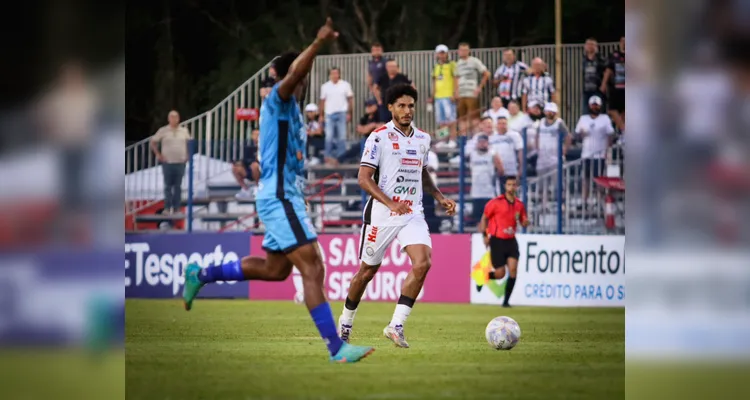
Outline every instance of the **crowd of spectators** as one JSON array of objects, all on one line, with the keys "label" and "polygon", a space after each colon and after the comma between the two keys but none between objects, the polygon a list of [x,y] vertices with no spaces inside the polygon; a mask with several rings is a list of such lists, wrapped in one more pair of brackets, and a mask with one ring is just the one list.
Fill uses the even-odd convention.
[{"label": "crowd of spectators", "polygon": [[[448,45],[440,44],[435,49],[435,62],[430,73],[431,83],[427,111],[433,113],[440,132],[433,141],[433,150],[439,153],[453,153],[452,163],[459,162],[456,152],[458,135],[466,135],[465,154],[475,182],[484,182],[485,178],[479,175],[491,173],[493,185],[473,185],[471,198],[486,199],[489,194],[502,192],[502,178],[520,174],[523,142],[526,142],[527,176],[533,176],[554,173],[558,162],[558,147],[563,144],[563,157],[570,160],[569,150],[574,147],[575,158],[583,158],[585,176],[589,179],[603,173],[606,154],[613,143],[625,130],[624,115],[625,45],[623,36],[619,49],[605,59],[599,54],[597,41],[592,38],[585,41],[582,65],[582,103],[584,111],[573,130],[559,117],[555,84],[545,61],[538,57],[531,60],[530,66],[519,60],[512,49],[503,50],[501,63],[492,74],[481,60],[470,55],[469,43],[459,43],[457,60],[450,60]],[[305,106],[304,111],[308,132],[308,165],[313,166],[321,164],[331,167],[358,160],[362,141],[376,128],[391,118],[384,101],[385,91],[393,84],[406,83],[414,86],[414,82],[402,72],[397,61],[385,57],[382,44],[373,43],[366,73],[366,93],[354,93],[352,86],[339,68],[333,66],[328,72],[329,79],[321,85],[319,99]],[[236,163],[235,174],[243,189],[241,196],[248,195],[249,181],[253,174],[253,159],[246,155]],[[272,67],[260,90],[261,98],[265,97],[275,82],[275,72]],[[491,84],[496,94],[485,104],[482,100],[483,88]],[[365,115],[353,116],[354,101],[364,101]],[[356,132],[360,141],[348,143],[349,132]],[[475,190],[486,190],[481,195]]]}]

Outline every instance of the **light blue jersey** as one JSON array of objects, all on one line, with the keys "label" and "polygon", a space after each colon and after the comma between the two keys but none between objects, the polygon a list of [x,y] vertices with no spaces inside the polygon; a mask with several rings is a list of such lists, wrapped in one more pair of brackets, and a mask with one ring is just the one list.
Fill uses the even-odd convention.
[{"label": "light blue jersey", "polygon": [[295,198],[304,198],[304,164],[306,157],[306,151],[307,133],[299,107],[294,96],[287,101],[282,100],[278,93],[278,82],[264,101],[260,114],[259,156],[261,175],[257,199],[269,199],[274,198],[291,200]]},{"label": "light blue jersey", "polygon": [[261,173],[257,202],[258,216],[267,228],[263,242],[263,248],[268,252],[281,252],[288,253],[303,245],[314,242],[317,238],[314,226],[307,215],[304,197],[304,164],[306,157],[306,149],[307,133],[298,104],[293,96],[287,101],[282,100],[278,93],[278,82],[266,98],[261,108],[260,117],[259,158]]}]

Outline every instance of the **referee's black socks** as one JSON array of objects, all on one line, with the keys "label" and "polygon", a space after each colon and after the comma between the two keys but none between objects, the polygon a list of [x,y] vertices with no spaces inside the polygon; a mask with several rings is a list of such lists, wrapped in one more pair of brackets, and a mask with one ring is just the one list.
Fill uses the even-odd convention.
[{"label": "referee's black socks", "polygon": [[507,284],[506,283],[505,293],[504,304],[507,305],[511,296],[514,286],[515,286],[516,278],[512,277],[508,277]]}]

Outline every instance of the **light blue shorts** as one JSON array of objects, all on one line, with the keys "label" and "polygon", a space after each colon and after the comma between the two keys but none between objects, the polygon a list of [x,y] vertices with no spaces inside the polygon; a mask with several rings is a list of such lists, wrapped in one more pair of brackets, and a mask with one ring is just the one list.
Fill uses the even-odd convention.
[{"label": "light blue shorts", "polygon": [[302,198],[289,199],[273,199],[258,199],[256,203],[259,217],[265,226],[266,230],[262,246],[266,252],[280,252],[289,253],[302,246],[316,241],[317,235],[311,220],[307,214],[306,206]]}]

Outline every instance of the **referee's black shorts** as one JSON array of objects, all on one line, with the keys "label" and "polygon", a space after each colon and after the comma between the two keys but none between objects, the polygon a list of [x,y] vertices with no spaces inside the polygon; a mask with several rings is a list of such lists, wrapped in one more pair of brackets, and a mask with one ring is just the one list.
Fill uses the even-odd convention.
[{"label": "referee's black shorts", "polygon": [[506,266],[508,258],[514,258],[518,261],[519,255],[519,248],[516,238],[506,239],[498,238],[491,236],[489,242],[491,261],[494,268],[500,268]]}]

